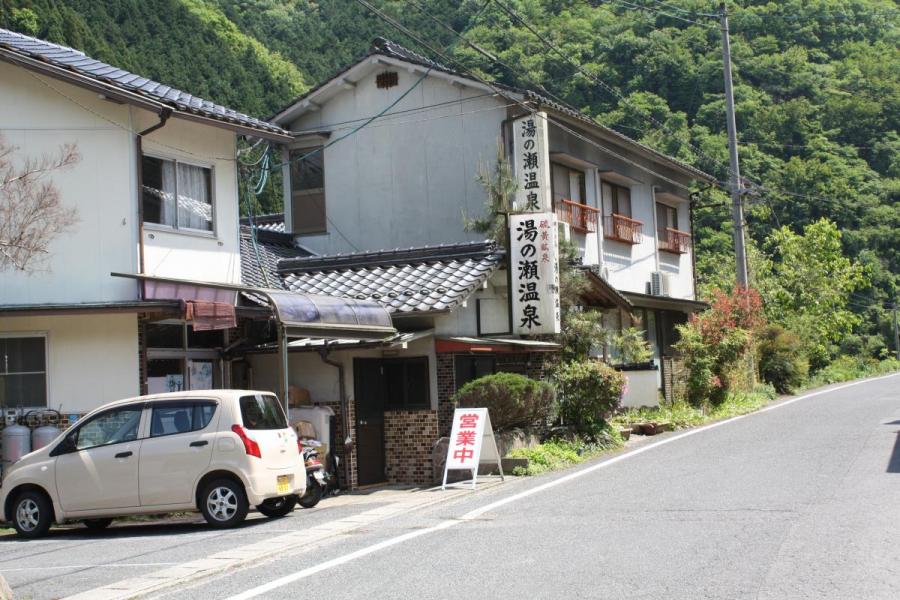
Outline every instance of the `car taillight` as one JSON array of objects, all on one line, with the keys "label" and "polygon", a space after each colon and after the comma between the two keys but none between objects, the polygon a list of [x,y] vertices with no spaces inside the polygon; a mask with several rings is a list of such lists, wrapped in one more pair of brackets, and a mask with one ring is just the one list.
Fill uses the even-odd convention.
[{"label": "car taillight", "polygon": [[236,424],[230,429],[240,438],[244,445],[245,451],[247,455],[261,458],[261,453],[260,448],[257,442],[248,436],[242,426]]}]

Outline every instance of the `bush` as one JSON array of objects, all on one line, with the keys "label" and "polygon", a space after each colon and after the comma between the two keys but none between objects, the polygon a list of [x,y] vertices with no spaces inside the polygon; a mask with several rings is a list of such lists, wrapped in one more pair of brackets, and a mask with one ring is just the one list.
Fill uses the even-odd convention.
[{"label": "bush", "polygon": [[789,393],[801,386],[808,376],[809,364],[802,351],[802,343],[799,337],[777,325],[772,325],[761,331],[759,350],[759,367],[761,379],[772,385],[778,393],[784,394]]},{"label": "bush", "polygon": [[631,327],[621,331],[621,332],[613,337],[613,346],[617,349],[623,364],[641,364],[649,362],[653,357],[653,353],[643,331],[635,327]]},{"label": "bush", "polygon": [[625,376],[608,365],[595,360],[565,362],[556,369],[555,377],[560,393],[559,412],[564,424],[571,426],[579,433],[592,437],[604,427],[606,419],[619,407],[625,384]]},{"label": "bush", "polygon": [[518,427],[531,427],[545,424],[554,416],[555,390],[548,382],[534,380],[519,374],[501,372],[476,379],[465,384],[457,393],[455,399],[459,407],[481,407],[488,408],[491,419],[491,423],[495,430],[503,430]]},{"label": "bush", "polygon": [[530,461],[527,469],[517,467],[513,474],[518,475],[535,475],[547,471],[561,469],[584,461],[608,451],[622,447],[623,441],[617,430],[609,425],[603,425],[590,440],[580,436],[565,438],[549,439],[538,445],[526,448],[518,448],[509,452],[508,456],[514,458],[526,458]]}]

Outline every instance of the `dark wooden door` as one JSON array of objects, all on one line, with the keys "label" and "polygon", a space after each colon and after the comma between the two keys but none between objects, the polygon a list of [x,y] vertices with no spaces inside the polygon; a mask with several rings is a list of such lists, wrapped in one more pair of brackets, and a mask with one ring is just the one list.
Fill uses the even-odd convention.
[{"label": "dark wooden door", "polygon": [[385,481],[384,423],[384,390],[381,360],[377,359],[354,359],[354,393],[355,399],[358,481],[359,485],[368,485]]}]

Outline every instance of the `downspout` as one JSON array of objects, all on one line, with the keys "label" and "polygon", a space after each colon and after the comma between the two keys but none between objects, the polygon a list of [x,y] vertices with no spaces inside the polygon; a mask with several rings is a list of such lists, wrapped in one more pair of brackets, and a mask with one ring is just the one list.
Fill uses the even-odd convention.
[{"label": "downspout", "polygon": [[689,208],[689,224],[692,242],[691,247],[692,284],[692,299],[697,300],[697,283],[696,260],[696,247],[694,239],[695,230],[694,225],[694,204],[693,199],[690,199],[688,204]]},{"label": "downspout", "polygon": [[[142,172],[142,138],[147,135],[163,127],[167,122],[173,111],[171,108],[161,108],[158,114],[159,122],[148,128],[136,134],[137,188],[138,223],[139,245],[139,255],[138,272],[144,274],[145,269],[144,250],[144,220],[142,196],[143,181]],[[144,282],[139,282],[140,299],[144,299]]]},{"label": "downspout", "polygon": [[343,445],[345,450],[344,455],[344,479],[347,490],[351,488],[351,483],[352,479],[350,453],[353,453],[353,442],[350,434],[349,411],[349,403],[347,397],[345,388],[344,367],[342,363],[328,359],[328,350],[327,345],[318,352],[323,363],[335,367],[338,371],[342,427],[344,435]]}]

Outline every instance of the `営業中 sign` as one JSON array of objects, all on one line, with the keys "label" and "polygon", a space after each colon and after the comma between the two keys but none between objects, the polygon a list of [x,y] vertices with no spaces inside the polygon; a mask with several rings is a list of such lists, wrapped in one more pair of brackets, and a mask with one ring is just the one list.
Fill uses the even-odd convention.
[{"label": "\u55b6\u696d\u4e2d sign", "polygon": [[556,334],[561,332],[558,249],[558,227],[555,213],[535,213],[513,214],[509,216],[510,238],[509,266],[511,279],[510,299],[513,323],[513,332],[517,334]]},{"label": "\u55b6\u696d\u4e2d sign", "polygon": [[500,469],[501,478],[503,476],[499,453],[494,436],[487,408],[456,408],[454,413],[443,478],[442,489],[446,488],[448,471],[453,470],[459,470],[470,471],[472,475],[471,484],[475,488],[479,464],[487,462],[497,464]]}]

